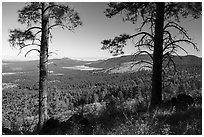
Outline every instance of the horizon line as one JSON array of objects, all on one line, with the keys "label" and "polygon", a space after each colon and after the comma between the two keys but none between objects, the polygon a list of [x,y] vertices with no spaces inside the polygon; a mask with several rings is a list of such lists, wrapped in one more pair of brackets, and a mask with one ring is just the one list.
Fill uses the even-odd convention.
[{"label": "horizon line", "polygon": [[[65,57],[67,56],[63,57],[54,57],[49,59],[49,60],[56,59],[62,59],[66,58],[74,60],[89,61],[105,60],[107,59],[119,57],[126,56],[130,56],[134,54],[128,54],[126,55],[111,56],[109,57]],[[40,59],[30,57],[18,58],[17,59],[14,57],[10,57],[12,56],[4,58],[2,56],[2,61],[36,61]],[[186,55],[178,55],[181,56],[181,57],[188,56],[195,56],[199,58],[202,58],[202,56],[198,56],[193,54],[188,54]],[[173,55],[176,56],[177,56],[177,55]]]}]

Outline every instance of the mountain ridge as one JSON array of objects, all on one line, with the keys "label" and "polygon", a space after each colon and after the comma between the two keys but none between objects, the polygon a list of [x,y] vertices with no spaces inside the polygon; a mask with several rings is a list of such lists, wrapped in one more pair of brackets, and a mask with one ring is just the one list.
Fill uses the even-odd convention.
[{"label": "mountain ridge", "polygon": [[[116,68],[121,68],[125,63],[125,67],[128,67],[128,62],[130,65],[130,62],[134,62],[142,60],[151,61],[151,59],[147,54],[143,54],[143,55],[136,56],[132,55],[128,55],[101,60],[102,59],[95,61],[86,61],[73,59],[69,58],[55,59],[50,59],[48,64],[50,70],[55,69],[66,67],[83,66],[82,65],[95,68],[101,68],[105,69]],[[11,72],[38,71],[38,60],[26,61],[4,61],[3,59],[2,64],[2,72]],[[173,59],[176,65],[187,65],[202,66],[202,58],[192,55],[185,55],[187,56],[182,56],[180,57],[176,56],[175,55]]]},{"label": "mountain ridge", "polygon": [[[92,67],[94,67],[98,66],[96,67],[108,68],[128,62],[134,61],[138,61],[143,60],[152,62],[152,60],[147,54],[143,54],[143,55],[136,56],[132,55],[120,56],[121,57],[112,58],[98,62],[94,62],[88,66]],[[176,65],[202,65],[202,58],[198,57],[194,55],[188,55],[184,56],[173,56],[173,59]]]}]

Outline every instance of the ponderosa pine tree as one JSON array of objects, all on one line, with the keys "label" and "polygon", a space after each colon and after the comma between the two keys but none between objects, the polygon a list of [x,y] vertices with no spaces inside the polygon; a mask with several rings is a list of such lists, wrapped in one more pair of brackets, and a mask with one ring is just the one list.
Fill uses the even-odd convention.
[{"label": "ponderosa pine tree", "polygon": [[32,2],[30,3],[26,3],[25,7],[18,11],[18,20],[21,24],[25,24],[27,26],[26,30],[22,30],[18,29],[10,30],[10,36],[9,41],[11,46],[20,48],[20,51],[26,47],[33,46],[37,46],[37,48],[33,48],[28,51],[25,55],[26,56],[29,52],[34,51],[38,51],[40,55],[39,64],[39,114],[38,131],[41,129],[44,123],[48,118],[47,88],[48,88],[47,82],[48,76],[48,55],[49,41],[51,37],[51,30],[55,27],[59,27],[73,31],[76,26],[82,25],[80,18],[75,10],[71,8],[67,5],[63,5],[58,3],[50,2]]},{"label": "ponderosa pine tree", "polygon": [[144,61],[144,60],[137,63],[146,63],[152,65],[152,82],[151,99],[149,109],[150,111],[154,109],[161,104],[162,100],[162,73],[166,67],[171,68],[172,64],[175,69],[175,64],[172,58],[173,55],[178,55],[176,50],[180,49],[187,53],[184,46],[183,48],[179,43],[186,43],[193,46],[197,50],[198,50],[197,46],[193,43],[191,39],[188,35],[186,30],[179,24],[181,18],[187,18],[187,17],[195,19],[199,18],[201,15],[202,7],[202,3],[193,3],[165,2],[146,2],[144,3],[140,2],[136,3],[128,2],[117,2],[113,3],[109,3],[107,8],[105,12],[105,15],[110,18],[116,15],[121,15],[124,21],[129,21],[134,24],[138,23],[141,24],[136,34],[128,35],[130,34],[122,34],[117,36],[113,39],[103,40],[102,42],[103,46],[102,49],[104,50],[108,49],[114,55],[124,54],[123,49],[128,40],[132,39],[133,43],[139,52],[134,53],[137,55],[144,53],[148,54],[151,58],[153,62]]}]

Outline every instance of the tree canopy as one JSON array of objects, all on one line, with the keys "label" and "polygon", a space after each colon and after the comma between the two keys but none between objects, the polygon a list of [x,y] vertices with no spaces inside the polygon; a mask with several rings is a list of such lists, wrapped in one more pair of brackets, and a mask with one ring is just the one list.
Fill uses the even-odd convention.
[{"label": "tree canopy", "polygon": [[[26,25],[26,29],[24,30],[18,29],[10,30],[9,42],[11,46],[20,48],[20,51],[25,47],[33,45],[40,46],[41,38],[40,38],[42,31],[42,25],[41,27],[42,20],[42,16],[46,14],[47,18],[49,18],[49,25],[48,29],[50,37],[51,39],[51,30],[56,27],[59,27],[63,29],[67,29],[71,31],[73,31],[77,26],[82,25],[82,22],[79,16],[77,11],[76,11],[68,5],[64,5],[57,3],[51,2],[47,3],[47,5],[43,10],[42,6],[43,2],[32,2],[30,3],[26,3],[26,6],[21,9],[22,10],[18,10],[18,22]],[[40,50],[34,49],[30,50],[28,53],[33,50],[39,51]]]}]

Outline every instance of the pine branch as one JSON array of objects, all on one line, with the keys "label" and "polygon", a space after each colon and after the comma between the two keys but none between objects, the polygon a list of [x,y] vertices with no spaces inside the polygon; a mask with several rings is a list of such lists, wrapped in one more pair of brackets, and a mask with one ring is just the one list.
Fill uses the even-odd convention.
[{"label": "pine branch", "polygon": [[38,51],[40,54],[40,50],[38,49],[30,49],[29,52],[28,50],[24,56],[26,57],[27,55],[28,54],[32,51]]}]

